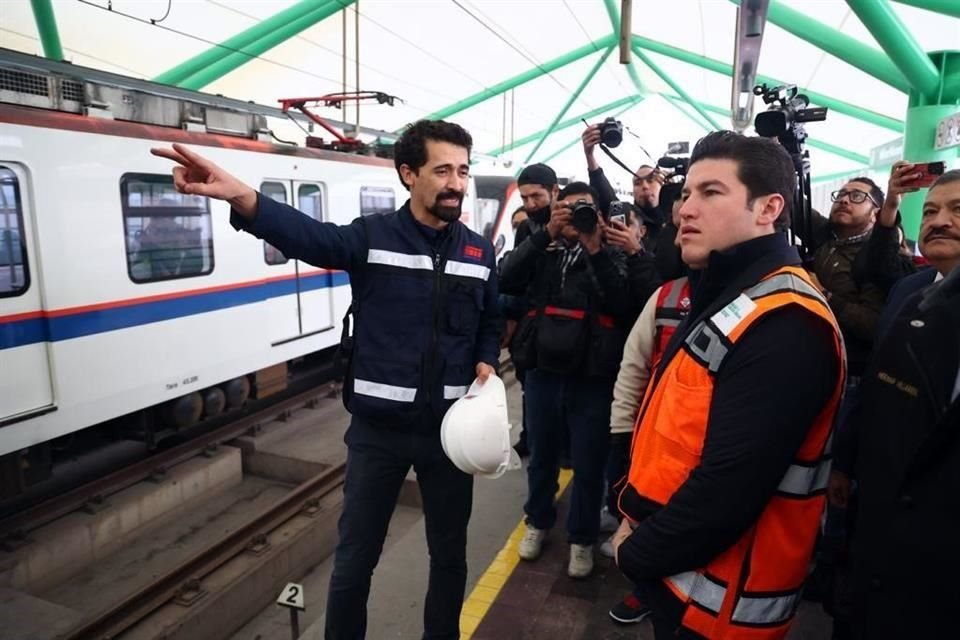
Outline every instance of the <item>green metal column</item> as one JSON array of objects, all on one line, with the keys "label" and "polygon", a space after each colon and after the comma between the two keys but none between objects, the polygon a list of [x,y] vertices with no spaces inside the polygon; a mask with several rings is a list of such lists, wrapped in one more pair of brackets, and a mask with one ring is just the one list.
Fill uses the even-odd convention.
[{"label": "green metal column", "polygon": [[424,117],[430,120],[441,120],[484,101],[569,64],[589,55],[602,48],[607,48],[616,44],[617,38],[615,34],[610,34],[605,37],[576,49],[534,68],[512,77]]},{"label": "green metal column", "polygon": [[31,0],[31,4],[44,52],[45,57],[56,60],[65,60],[59,36],[57,24],[51,0]]},{"label": "green metal column", "polygon": [[[883,52],[814,19],[775,0],[771,0],[768,6],[767,18],[769,22],[810,43],[827,53],[906,93],[910,90],[910,84],[900,71]],[[740,5],[743,0],[730,0],[733,4]]]},{"label": "green metal column", "polygon": [[266,19],[211,48],[177,65],[152,79],[161,83],[175,85],[180,83],[192,75],[208,67],[214,63],[251,44],[293,21],[330,4],[334,0],[302,0],[292,6]]},{"label": "green metal column", "polygon": [[913,89],[932,95],[940,85],[940,74],[927,55],[902,23],[887,0],[847,0],[847,3],[905,76]]},{"label": "green metal column", "polygon": [[524,166],[528,163],[533,156],[537,153],[544,142],[555,130],[558,124],[592,79],[600,68],[606,61],[613,51],[613,47],[610,47],[602,54],[558,113],[545,130],[540,138],[529,153],[524,161]]},{"label": "green metal column", "polygon": [[193,90],[199,90],[224,76],[263,53],[286,41],[344,8],[352,4],[355,0],[333,0],[260,38],[236,52],[231,53],[218,61],[179,82],[178,86]]},{"label": "green metal column", "polygon": [[[929,57],[938,69],[939,81],[941,89],[936,98],[931,98],[918,91],[910,92],[904,139],[904,159],[910,162],[946,161],[948,169],[957,167],[957,161],[960,156],[960,148],[956,147],[937,151],[933,149],[938,124],[944,117],[957,113],[960,108],[960,92],[948,93],[945,88],[949,85],[948,80],[960,78],[960,51],[931,53]],[[919,232],[922,204],[926,195],[926,189],[905,196],[901,208],[905,232],[909,239],[916,240]]]}]

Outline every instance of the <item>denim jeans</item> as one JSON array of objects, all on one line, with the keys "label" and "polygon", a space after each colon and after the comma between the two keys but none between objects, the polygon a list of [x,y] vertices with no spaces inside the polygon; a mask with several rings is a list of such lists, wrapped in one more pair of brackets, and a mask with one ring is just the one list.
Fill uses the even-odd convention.
[{"label": "denim jeans", "polygon": [[557,515],[554,497],[558,488],[559,454],[565,437],[569,438],[570,455],[574,472],[572,496],[567,523],[568,541],[573,544],[590,545],[597,541],[604,484],[605,466],[609,442],[609,425],[613,380],[563,375],[535,370],[526,373],[526,406],[528,414],[528,443],[531,453],[528,469],[528,499],[524,507],[528,524],[539,529],[551,529],[555,523]]},{"label": "denim jeans", "polygon": [[392,514],[403,482],[412,465],[416,473],[422,499],[430,561],[429,583],[424,612],[424,640],[454,640],[459,638],[459,621],[466,581],[466,545],[467,527],[472,507],[473,477],[458,470],[443,453],[438,428],[415,431],[374,427],[354,417],[344,439],[348,447],[343,511],[338,525],[339,535],[327,604],[325,634],[326,640],[357,640],[366,637],[367,603],[373,570],[377,565]]}]

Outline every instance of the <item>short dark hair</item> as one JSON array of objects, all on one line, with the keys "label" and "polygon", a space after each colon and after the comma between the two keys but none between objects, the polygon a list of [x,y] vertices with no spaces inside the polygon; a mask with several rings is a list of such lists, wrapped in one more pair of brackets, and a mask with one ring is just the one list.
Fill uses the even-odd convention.
[{"label": "short dark hair", "polygon": [[776,229],[783,230],[789,226],[797,180],[793,162],[786,150],[778,142],[762,137],[750,137],[728,130],[722,130],[709,133],[697,142],[690,157],[690,166],[701,160],[708,159],[728,159],[737,163],[737,177],[746,187],[748,194],[748,202],[752,203],[755,198],[776,193],[781,195],[785,202],[784,208],[775,223]]},{"label": "short dark hair", "polygon": [[871,178],[864,176],[850,178],[847,182],[859,182],[868,185],[870,189],[869,193],[877,208],[882,208],[885,200],[885,195],[883,191]]},{"label": "short dark hair", "polygon": [[955,182],[960,180],[960,169],[955,169],[944,172],[930,187],[931,190],[939,186]]},{"label": "short dark hair", "polygon": [[515,209],[511,215],[511,221],[520,213],[526,213],[526,209],[522,206],[520,206]]},{"label": "short dark hair", "polygon": [[599,205],[599,195],[596,189],[595,189],[585,182],[576,181],[568,184],[559,192],[558,199],[562,200],[572,195],[587,194],[591,195],[594,203]]},{"label": "short dark hair", "polygon": [[409,190],[400,173],[400,167],[405,164],[416,173],[427,163],[426,141],[430,140],[450,143],[454,145],[466,148],[469,157],[472,147],[472,137],[466,130],[457,124],[440,120],[420,120],[410,125],[402,134],[395,144],[394,150],[395,156],[395,166],[402,185]]}]

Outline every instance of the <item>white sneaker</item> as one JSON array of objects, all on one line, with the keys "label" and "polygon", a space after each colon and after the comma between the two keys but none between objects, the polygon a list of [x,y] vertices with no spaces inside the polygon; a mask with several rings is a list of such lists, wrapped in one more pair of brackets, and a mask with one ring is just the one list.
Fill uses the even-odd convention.
[{"label": "white sneaker", "polygon": [[521,559],[529,561],[535,560],[540,556],[547,531],[539,529],[527,524],[525,533],[518,546],[518,553]]},{"label": "white sneaker", "polygon": [[607,540],[600,545],[599,550],[600,554],[606,558],[613,559],[615,555],[613,546],[612,542],[614,537],[612,536]]},{"label": "white sneaker", "polygon": [[605,533],[613,533],[619,528],[619,522],[615,516],[605,507],[601,510],[600,521],[600,532]]},{"label": "white sneaker", "polygon": [[585,578],[591,574],[594,565],[593,550],[593,545],[586,545],[570,544],[570,554],[567,574],[572,578]]}]

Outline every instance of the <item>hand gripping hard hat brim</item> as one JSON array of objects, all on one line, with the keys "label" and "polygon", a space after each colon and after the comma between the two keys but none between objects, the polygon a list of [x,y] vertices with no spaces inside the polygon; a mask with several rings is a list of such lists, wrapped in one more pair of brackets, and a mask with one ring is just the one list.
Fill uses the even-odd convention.
[{"label": "hand gripping hard hat brim", "polygon": [[510,426],[507,412],[506,395],[503,380],[492,374],[483,385],[476,379],[466,394],[452,405],[444,417],[441,427],[441,442],[445,453],[458,469],[468,474],[497,478],[510,468],[520,468],[520,461],[510,444]]}]

